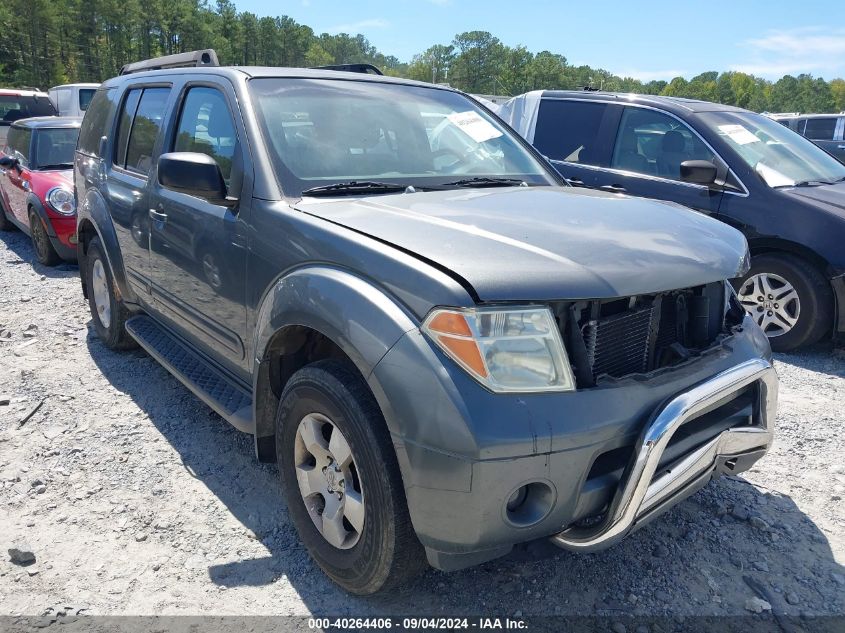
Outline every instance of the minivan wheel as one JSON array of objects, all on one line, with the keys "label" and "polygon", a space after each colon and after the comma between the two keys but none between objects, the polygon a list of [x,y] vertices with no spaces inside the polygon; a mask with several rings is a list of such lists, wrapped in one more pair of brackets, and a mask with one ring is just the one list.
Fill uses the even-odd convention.
[{"label": "minivan wheel", "polygon": [[93,238],[89,244],[85,259],[85,275],[89,306],[94,327],[99,337],[108,348],[116,350],[130,349],[138,346],[125,329],[126,320],[131,316],[129,312],[115,294],[113,277],[98,238]]},{"label": "minivan wheel", "polygon": [[339,360],[322,360],[297,371],[288,381],[281,398],[276,419],[276,446],[282,485],[290,517],[305,547],[326,574],[347,591],[361,595],[368,595],[394,587],[419,573],[425,566],[424,554],[411,524],[397,461],[381,412],[371,392],[355,368]]},{"label": "minivan wheel", "polygon": [[50,266],[54,266],[58,264],[62,261],[52,244],[45,228],[41,220],[34,211],[30,211],[29,215],[30,231],[30,236],[36,255],[37,260],[43,265]]},{"label": "minivan wheel", "polygon": [[812,265],[797,257],[786,254],[767,253],[753,257],[750,270],[739,284],[738,297],[748,313],[760,326],[766,334],[774,351],[784,352],[817,342],[831,327],[833,315],[833,298],[830,284]]}]

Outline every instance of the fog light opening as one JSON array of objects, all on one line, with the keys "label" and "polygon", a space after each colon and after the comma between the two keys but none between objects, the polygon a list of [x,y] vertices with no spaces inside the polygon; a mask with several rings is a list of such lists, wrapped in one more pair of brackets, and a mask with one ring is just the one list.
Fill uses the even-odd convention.
[{"label": "fog light opening", "polygon": [[503,507],[505,519],[514,526],[521,527],[527,527],[538,523],[548,515],[554,505],[555,493],[551,486],[543,482],[532,482],[521,486],[514,490],[507,499]]}]

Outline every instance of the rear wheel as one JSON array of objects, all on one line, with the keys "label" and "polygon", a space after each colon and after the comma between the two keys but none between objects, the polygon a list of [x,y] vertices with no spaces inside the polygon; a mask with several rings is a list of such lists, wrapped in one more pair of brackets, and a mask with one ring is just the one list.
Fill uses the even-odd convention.
[{"label": "rear wheel", "polygon": [[833,318],[833,297],[830,285],[817,269],[804,260],[789,254],[766,253],[753,257],[750,270],[740,283],[738,297],[748,313],[760,326],[768,337],[773,350],[781,352],[788,351],[817,342],[830,329]]},{"label": "rear wheel", "polygon": [[38,261],[42,264],[48,266],[54,266],[58,264],[62,261],[55,249],[49,237],[41,219],[34,211],[30,210],[29,214],[30,232],[31,239]]},{"label": "rear wheel", "polygon": [[99,240],[96,236],[89,244],[85,260],[85,275],[89,306],[94,326],[99,337],[108,348],[117,350],[134,348],[138,345],[125,329],[125,323],[131,314],[117,297],[113,277]]},{"label": "rear wheel", "polygon": [[277,414],[276,439],[282,484],[290,516],[305,547],[327,575],[346,590],[359,595],[368,595],[393,587],[419,573],[425,566],[424,554],[411,524],[396,457],[379,408],[366,384],[354,368],[334,359],[315,363],[296,372],[286,385]]}]

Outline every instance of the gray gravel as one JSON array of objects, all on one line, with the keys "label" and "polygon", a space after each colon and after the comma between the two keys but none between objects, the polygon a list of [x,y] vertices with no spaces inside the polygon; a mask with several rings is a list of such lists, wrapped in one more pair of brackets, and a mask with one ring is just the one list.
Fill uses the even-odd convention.
[{"label": "gray gravel", "polygon": [[541,542],[518,548],[510,557],[453,575],[432,571],[392,594],[364,600],[346,595],[323,576],[299,544],[280,494],[275,467],[255,463],[251,439],[228,426],[143,352],[115,353],[104,348],[93,334],[74,265],[50,269],[37,265],[28,239],[19,232],[0,234],[0,508],[0,551],[28,548],[38,561],[27,567],[7,556],[0,564],[0,614],[45,614],[68,604],[89,614],[436,614],[456,613],[628,615],[720,615],[756,612],[797,615],[845,613],[845,439],[845,356],[826,347],[778,357],[777,368],[782,379],[777,443],[770,454],[743,478],[720,479],[610,551],[584,556],[557,551]]}]

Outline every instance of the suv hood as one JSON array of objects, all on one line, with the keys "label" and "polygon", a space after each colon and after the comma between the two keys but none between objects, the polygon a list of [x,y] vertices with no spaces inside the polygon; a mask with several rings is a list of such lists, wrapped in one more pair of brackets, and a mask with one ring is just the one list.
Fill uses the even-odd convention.
[{"label": "suv hood", "polygon": [[675,204],[578,189],[551,187],[514,187],[427,192],[338,199],[304,198],[295,205],[298,210],[348,228],[399,248],[449,271],[467,286],[471,286],[480,301],[518,301],[623,297],[689,287],[737,276],[744,272],[747,245],[742,234],[725,224]]}]

